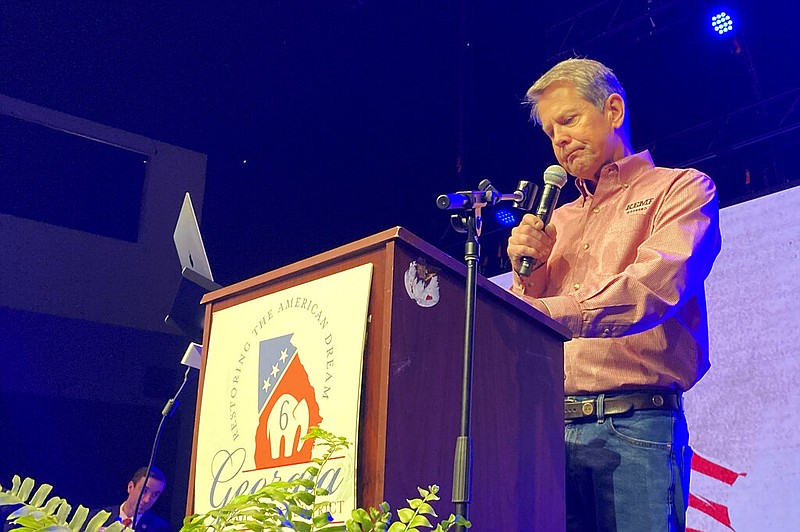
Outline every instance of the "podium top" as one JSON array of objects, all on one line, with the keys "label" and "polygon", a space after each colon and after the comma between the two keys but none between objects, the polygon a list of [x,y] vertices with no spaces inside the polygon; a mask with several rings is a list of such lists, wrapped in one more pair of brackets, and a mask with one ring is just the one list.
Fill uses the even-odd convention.
[{"label": "podium top", "polygon": [[[466,265],[462,263],[400,226],[396,226],[381,232],[347,244],[283,267],[253,277],[208,293],[201,299],[201,304],[216,303],[231,297],[256,290],[280,279],[284,279],[319,269],[369,251],[382,248],[398,241],[415,249],[460,276],[466,278]],[[478,290],[500,299],[549,329],[563,340],[571,340],[571,333],[567,328],[481,275],[477,275]]]}]

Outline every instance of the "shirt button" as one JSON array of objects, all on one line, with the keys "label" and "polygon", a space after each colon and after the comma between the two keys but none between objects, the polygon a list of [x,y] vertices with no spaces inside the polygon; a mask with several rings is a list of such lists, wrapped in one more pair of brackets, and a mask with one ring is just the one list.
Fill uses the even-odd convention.
[{"label": "shirt button", "polygon": [[629,184],[627,183],[625,183],[621,186],[625,189],[629,188]]},{"label": "shirt button", "polygon": [[584,243],[583,245],[583,249],[586,250],[590,248],[588,247],[590,247],[588,243]]},{"label": "shirt button", "polygon": [[578,290],[580,287],[580,283],[576,283],[573,285],[573,289],[575,290]]},{"label": "shirt button", "polygon": [[599,208],[596,207],[592,209],[592,212],[596,214],[599,213]]},{"label": "shirt button", "polygon": [[605,328],[602,333],[603,336],[606,337],[610,335],[611,333],[610,329],[609,328]]}]

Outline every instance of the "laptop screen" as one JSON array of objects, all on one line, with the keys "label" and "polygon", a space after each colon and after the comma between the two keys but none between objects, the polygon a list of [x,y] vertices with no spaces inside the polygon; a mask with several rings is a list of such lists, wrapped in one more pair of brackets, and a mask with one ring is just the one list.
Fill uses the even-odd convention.
[{"label": "laptop screen", "polygon": [[182,269],[191,269],[209,280],[213,281],[210,265],[205,250],[190,195],[187,191],[184,199],[173,235],[174,241]]}]

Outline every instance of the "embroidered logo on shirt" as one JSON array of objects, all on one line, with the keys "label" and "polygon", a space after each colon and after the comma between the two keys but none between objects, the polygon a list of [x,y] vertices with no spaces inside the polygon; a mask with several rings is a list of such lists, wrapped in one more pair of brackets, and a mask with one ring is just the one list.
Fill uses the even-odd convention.
[{"label": "embroidered logo on shirt", "polygon": [[636,201],[631,203],[627,204],[625,208],[625,214],[631,214],[639,212],[643,212],[647,210],[654,200],[654,198],[648,198],[648,199]]}]

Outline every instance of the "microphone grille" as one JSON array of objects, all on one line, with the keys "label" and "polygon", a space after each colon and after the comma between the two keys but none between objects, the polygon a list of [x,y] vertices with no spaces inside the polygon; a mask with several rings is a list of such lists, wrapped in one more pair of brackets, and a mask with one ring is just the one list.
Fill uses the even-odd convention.
[{"label": "microphone grille", "polygon": [[558,165],[550,165],[545,171],[543,177],[545,183],[556,187],[560,189],[567,183],[567,174],[564,168]]}]

